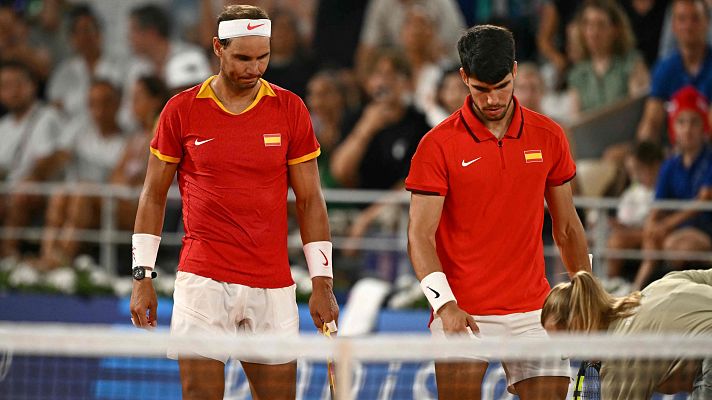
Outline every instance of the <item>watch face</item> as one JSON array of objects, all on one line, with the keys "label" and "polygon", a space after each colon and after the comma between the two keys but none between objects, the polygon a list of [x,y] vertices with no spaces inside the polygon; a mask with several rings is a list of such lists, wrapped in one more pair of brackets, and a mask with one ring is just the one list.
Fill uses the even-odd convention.
[{"label": "watch face", "polygon": [[145,270],[142,268],[138,267],[133,269],[133,278],[137,280],[140,280],[144,278],[145,276]]}]

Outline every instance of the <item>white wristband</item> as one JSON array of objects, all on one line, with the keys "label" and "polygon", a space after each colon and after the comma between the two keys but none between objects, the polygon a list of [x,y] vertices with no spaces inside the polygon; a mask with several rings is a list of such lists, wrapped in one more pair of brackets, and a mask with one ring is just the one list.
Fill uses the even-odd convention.
[{"label": "white wristband", "polygon": [[451,301],[457,302],[444,273],[439,271],[428,274],[420,281],[421,288],[433,309],[433,313],[436,313],[445,304]]},{"label": "white wristband", "polygon": [[318,276],[323,276],[333,278],[332,263],[332,243],[328,241],[309,242],[303,246],[304,253],[311,278]]},{"label": "white wristband", "polygon": [[161,237],[156,235],[141,233],[132,234],[132,268],[137,267],[147,267],[155,270],[155,264],[158,250],[161,239]]}]

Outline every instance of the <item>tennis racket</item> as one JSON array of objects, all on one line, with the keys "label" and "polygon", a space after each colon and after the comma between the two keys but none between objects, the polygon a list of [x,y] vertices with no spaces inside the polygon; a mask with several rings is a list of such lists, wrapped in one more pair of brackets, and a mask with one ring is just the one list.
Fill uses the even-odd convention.
[{"label": "tennis racket", "polygon": [[[327,358],[327,370],[331,399],[335,399],[335,370],[333,361],[331,358]],[[322,332],[327,338],[332,339],[331,334],[332,332],[325,322],[322,328]]]},{"label": "tennis racket", "polygon": [[599,376],[601,364],[600,362],[582,361],[574,385],[573,400],[601,400],[601,389]]}]

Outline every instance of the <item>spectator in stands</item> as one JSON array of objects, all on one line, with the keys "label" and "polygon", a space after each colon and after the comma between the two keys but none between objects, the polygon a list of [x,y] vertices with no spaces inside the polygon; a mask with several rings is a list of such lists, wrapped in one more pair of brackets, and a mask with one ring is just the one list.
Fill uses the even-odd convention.
[{"label": "spectator in stands", "polygon": [[454,67],[443,72],[438,82],[435,95],[436,95],[435,101],[425,109],[425,113],[429,126],[433,127],[437,125],[457,110],[461,108],[469,92],[463,82],[459,72],[459,67]]},{"label": "spectator in stands", "polygon": [[[616,335],[656,335],[669,334],[703,336],[712,334],[712,270],[688,270],[672,272],[652,283],[641,292],[634,292],[624,297],[613,297],[606,292],[599,281],[590,272],[578,272],[569,283],[562,283],[553,288],[545,301],[540,320],[548,332],[567,331],[573,333],[606,333]],[[651,398],[653,391],[668,394],[688,392],[692,400],[712,399],[712,359],[654,359],[638,357],[633,359],[604,360],[601,373],[601,398],[612,400],[642,400]]]},{"label": "spectator in stands", "polygon": [[[621,195],[617,210],[616,217],[610,220],[611,230],[607,243],[608,249],[616,250],[637,249],[641,247],[643,239],[643,226],[654,200],[656,183],[661,163],[664,159],[663,149],[657,144],[650,142],[640,142],[626,161],[626,166],[632,182]],[[624,259],[612,257],[608,259],[607,277],[613,286],[622,284],[621,279],[625,276],[626,280],[631,280],[623,270],[625,263]]]},{"label": "spectator in stands", "polygon": [[627,15],[636,39],[637,47],[642,54],[646,63],[649,68],[653,66],[658,58],[658,53],[660,42],[666,11],[670,2],[669,0],[618,0]]},{"label": "spectator in stands", "polygon": [[[345,132],[349,132],[340,145],[335,149],[331,159],[331,171],[333,176],[341,186],[353,188],[386,190],[402,188],[410,166],[410,160],[415,151],[420,140],[430,128],[423,114],[417,111],[407,100],[410,88],[411,71],[405,59],[400,53],[385,51],[381,51],[376,57],[373,65],[367,75],[366,90],[371,100],[354,122],[347,122]],[[366,233],[374,221],[391,209],[382,203],[375,203],[361,212],[352,225],[349,235],[356,241]],[[354,255],[351,251],[345,255]]]},{"label": "spectator in stands", "polygon": [[[129,39],[133,51],[137,58],[132,60],[124,86],[124,96],[121,106],[119,120],[124,129],[136,130],[137,125],[131,109],[131,92],[137,79],[141,76],[149,74],[155,74],[164,79],[168,87],[172,90],[194,85],[208,77],[211,73],[210,65],[205,55],[200,48],[178,41],[171,41],[171,32],[172,26],[170,18],[166,11],[158,6],[149,4],[132,9],[130,16]],[[187,74],[169,74],[168,70],[184,69]],[[196,76],[203,77],[195,81],[185,81],[178,78]]]},{"label": "spectator in stands", "polygon": [[568,54],[568,41],[569,35],[567,32],[575,18],[576,12],[583,0],[546,0],[543,5],[540,16],[539,28],[537,32],[537,46],[539,53],[547,62],[553,68],[552,87],[560,89],[562,83],[566,82],[566,71],[569,66],[571,54]]},{"label": "spectator in stands", "polygon": [[124,72],[119,61],[111,58],[106,55],[103,48],[102,28],[98,18],[89,5],[85,4],[78,4],[69,10],[68,17],[69,38],[75,55],[60,63],[51,75],[47,89],[47,99],[55,105],[69,117],[73,118],[88,111],[87,104],[87,95],[92,79],[96,77],[109,80],[116,85],[121,85]]},{"label": "spectator in stands", "polygon": [[332,174],[339,183],[346,187],[369,189],[390,189],[400,184],[407,174],[410,160],[420,139],[429,129],[424,115],[417,111],[407,100],[411,85],[411,70],[405,59],[399,52],[382,51],[376,58],[368,74],[366,90],[371,100],[354,122],[348,122],[345,132],[349,132],[342,143],[335,149],[331,162]]},{"label": "spectator in stands", "polygon": [[537,64],[530,62],[518,63],[517,74],[515,78],[515,95],[522,106],[539,113],[547,116],[561,123],[567,123],[571,121],[572,115],[572,103],[570,94],[563,92],[558,94],[548,90],[541,70]]},{"label": "spectator in stands", "polygon": [[568,83],[574,103],[573,113],[588,112],[625,98],[637,96],[646,92],[649,84],[649,75],[644,60],[635,48],[635,40],[626,15],[616,3],[606,0],[587,0],[583,5],[577,17],[584,58],[573,65],[568,77]]},{"label": "spectator in stands", "polygon": [[90,188],[99,184],[108,183],[109,176],[116,165],[124,149],[126,139],[117,122],[117,114],[121,98],[119,90],[109,81],[96,80],[91,84],[88,96],[90,115],[79,118],[69,125],[63,135],[63,150],[68,161],[67,169],[67,188],[54,193],[50,198],[46,218],[46,227],[43,235],[39,260],[36,265],[39,269],[49,269],[69,265],[79,251],[79,243],[76,237],[76,231],[98,227],[101,216],[101,198],[79,193],[74,193],[72,189],[85,187]]},{"label": "spectator in stands", "polygon": [[[163,107],[169,98],[169,92],[164,82],[156,76],[144,76],[137,80],[132,95],[132,105],[135,118],[140,124],[141,128],[127,139],[123,153],[120,158],[109,179],[110,183],[136,188],[143,184],[149,157],[149,147],[157,120]],[[122,230],[128,230],[132,229],[137,211],[138,203],[136,199],[119,199],[117,207],[117,227]]]},{"label": "spectator in stands", "polygon": [[[669,116],[676,139],[677,154],[663,163],[658,179],[655,195],[655,200],[712,200],[712,149],[706,139],[708,107],[706,100],[693,86],[687,86],[675,94],[672,99]],[[645,224],[643,234],[643,250],[684,251],[712,251],[712,213],[693,210],[670,210],[652,209]],[[653,276],[656,264],[654,258],[644,259],[638,271],[633,285],[633,289],[641,289]],[[678,269],[685,263],[679,261],[670,263],[671,267]]]},{"label": "spectator in stands", "polygon": [[[0,101],[9,113],[0,119],[0,137],[2,141],[0,148],[0,181],[21,188],[23,183],[43,182],[54,178],[60,162],[59,151],[62,120],[58,113],[52,108],[41,103],[37,98],[38,80],[29,66],[20,62],[7,62],[0,64]],[[0,221],[11,235],[15,228],[29,224],[30,218],[45,204],[43,196],[33,196],[20,192],[0,196]],[[0,242],[0,256],[20,256],[19,240],[7,238]]]},{"label": "spectator in stands", "polygon": [[310,114],[315,134],[320,145],[321,153],[317,159],[322,187],[331,188],[340,186],[331,174],[329,163],[332,152],[341,141],[343,136],[342,129],[347,111],[346,104],[346,90],[336,71],[328,70],[322,70],[314,75],[307,85],[307,92],[306,101]]},{"label": "spectator in stands", "polygon": [[442,21],[437,26],[436,34],[437,48],[442,52],[441,54],[453,61],[457,60],[456,44],[461,32],[465,29],[464,20],[455,0],[412,0],[407,2],[399,0],[370,0],[364,18],[359,45],[356,51],[356,69],[359,77],[364,78],[377,53],[379,48],[398,46],[402,28],[408,9],[417,5],[426,9],[429,16],[436,21]]},{"label": "spectator in stands", "polygon": [[287,89],[304,98],[308,81],[315,69],[315,63],[311,56],[309,49],[305,47],[304,42],[299,30],[297,16],[287,9],[282,9],[270,13],[274,35],[271,42],[270,61],[270,68],[264,73],[264,79]]},{"label": "spectator in stands", "polygon": [[709,98],[712,93],[708,93],[712,79],[712,51],[706,38],[710,18],[709,13],[709,8],[705,0],[673,0],[672,7],[672,30],[680,48],[670,56],[659,61],[653,69],[650,94],[647,100],[637,133],[638,140],[650,140],[659,142],[663,133],[665,112],[663,104],[671,99],[671,95],[686,85],[691,84],[701,91]]},{"label": "spectator in stands", "polygon": [[425,112],[429,105],[434,102],[437,82],[442,74],[441,64],[443,60],[436,34],[436,29],[439,23],[429,14],[425,8],[416,5],[407,9],[402,26],[399,44],[412,70],[413,82],[413,104],[420,112]]},{"label": "spectator in stands", "polygon": [[52,54],[44,43],[31,43],[30,38],[30,26],[25,17],[19,13],[8,2],[0,2],[0,62],[9,61],[18,61],[28,66],[37,79],[38,88],[42,86],[46,81],[52,68]]}]

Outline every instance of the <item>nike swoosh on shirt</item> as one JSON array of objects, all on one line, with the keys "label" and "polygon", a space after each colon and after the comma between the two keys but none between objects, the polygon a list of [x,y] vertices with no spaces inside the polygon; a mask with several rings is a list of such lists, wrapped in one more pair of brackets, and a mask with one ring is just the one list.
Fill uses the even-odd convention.
[{"label": "nike swoosh on shirt", "polygon": [[435,295],[435,297],[436,299],[440,297],[440,293],[428,286],[427,287],[428,289],[432,291]]},{"label": "nike swoosh on shirt", "polygon": [[199,141],[197,138],[194,143],[197,146],[199,146],[203,144],[211,141],[215,139],[216,138],[206,139],[208,140]]},{"label": "nike swoosh on shirt", "polygon": [[324,258],[324,262],[322,263],[324,266],[328,266],[329,265],[328,260],[326,256],[322,250],[319,250],[319,251],[322,255]]},{"label": "nike swoosh on shirt", "polygon": [[264,23],[253,26],[248,23],[247,28],[247,30],[253,30],[260,27],[264,25]]},{"label": "nike swoosh on shirt", "polygon": [[463,159],[461,165],[464,167],[466,167],[475,162],[481,159],[483,157],[479,157],[477,158],[467,162]]}]

